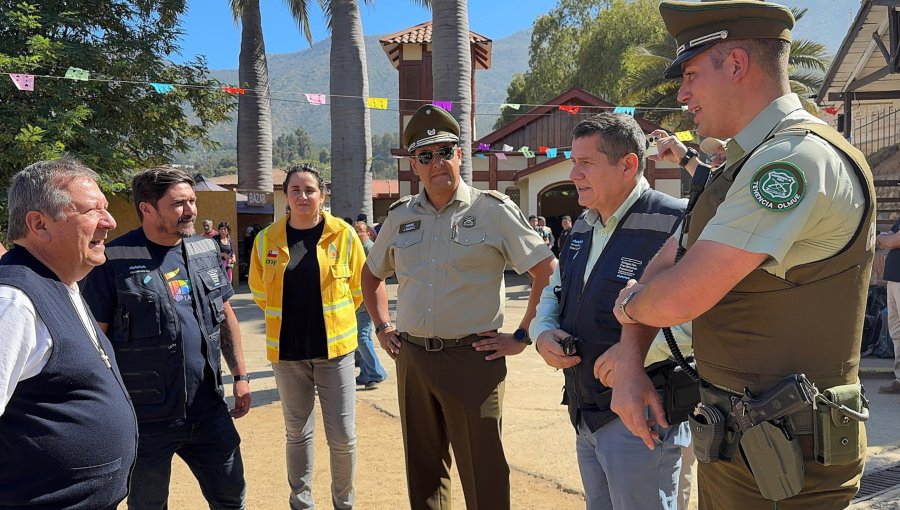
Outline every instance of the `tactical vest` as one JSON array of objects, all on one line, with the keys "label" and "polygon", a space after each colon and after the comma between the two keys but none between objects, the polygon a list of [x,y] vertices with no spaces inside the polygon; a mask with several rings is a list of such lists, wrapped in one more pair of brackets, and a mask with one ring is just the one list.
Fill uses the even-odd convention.
[{"label": "tactical vest", "polygon": [[560,328],[581,339],[578,348],[582,361],[574,367],[565,370],[565,392],[564,401],[568,406],[570,417],[576,427],[580,415],[593,432],[617,417],[610,409],[611,391],[593,376],[593,367],[596,359],[620,339],[621,327],[613,312],[616,299],[629,279],[639,279],[645,268],[680,224],[685,208],[684,202],[654,190],[646,190],[621,219],[584,284],[584,274],[593,236],[593,228],[584,220],[584,213],[572,228],[571,234],[560,255],[561,292],[560,297]]},{"label": "tactical vest", "polygon": [[126,497],[128,480],[136,455],[137,423],[108,340],[99,328],[93,326],[100,345],[110,356],[110,367],[103,361],[78,313],[71,303],[69,292],[56,276],[22,247],[14,247],[4,259],[0,269],[0,284],[15,287],[27,294],[52,337],[52,348],[46,364],[39,374],[18,383],[0,419],[0,507],[69,508],[109,508]]},{"label": "tactical vest", "polygon": [[[864,311],[874,252],[875,194],[870,170],[863,155],[830,127],[814,123],[805,123],[791,126],[770,136],[766,141],[776,137],[817,135],[848,157],[860,182],[865,188],[866,209],[856,233],[841,251],[827,259],[790,268],[783,280],[760,268],[751,272],[711,309],[693,321],[694,353],[700,375],[708,382],[740,392],[745,388],[756,394],[766,391],[787,375],[802,372],[821,389],[857,382]],[[713,216],[744,163],[756,148],[736,163],[716,173],[697,202],[686,238],[686,247],[690,247]]]},{"label": "tactical vest", "polygon": [[[106,269],[115,282],[118,304],[107,333],[114,346],[120,370],[133,402],[140,423],[169,421],[186,418],[185,358],[181,341],[176,341],[182,328],[174,299],[168,288],[159,263],[154,260],[147,246],[148,241],[141,227],[109,243],[106,249]],[[194,311],[205,346],[204,353],[207,365],[213,374],[216,393],[223,398],[220,356],[220,325],[225,319],[223,293],[228,277],[221,271],[219,251],[214,240],[200,236],[183,239],[181,244],[190,281]]]}]

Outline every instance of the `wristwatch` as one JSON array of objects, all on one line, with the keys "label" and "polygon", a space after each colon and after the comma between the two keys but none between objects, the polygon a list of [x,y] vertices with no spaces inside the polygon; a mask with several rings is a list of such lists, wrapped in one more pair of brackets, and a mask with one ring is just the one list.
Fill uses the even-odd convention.
[{"label": "wristwatch", "polygon": [[250,380],[250,375],[248,374],[238,374],[233,376],[233,381],[236,382],[241,381],[245,381],[249,382]]},{"label": "wristwatch", "polygon": [[688,147],[684,156],[680,161],[679,164],[681,167],[685,167],[689,162],[689,161],[695,157],[699,157],[699,153],[694,148]]},{"label": "wristwatch", "polygon": [[392,328],[395,326],[389,321],[381,323],[377,327],[376,325],[375,331],[376,335],[388,328]]},{"label": "wristwatch", "polygon": [[619,308],[622,313],[629,319],[634,322],[638,322],[627,312],[626,307],[628,303],[638,292],[637,289],[626,296],[621,302]]},{"label": "wristwatch", "polygon": [[513,333],[513,337],[516,342],[522,343],[526,345],[530,345],[533,343],[529,336],[527,331],[523,328],[519,328]]}]

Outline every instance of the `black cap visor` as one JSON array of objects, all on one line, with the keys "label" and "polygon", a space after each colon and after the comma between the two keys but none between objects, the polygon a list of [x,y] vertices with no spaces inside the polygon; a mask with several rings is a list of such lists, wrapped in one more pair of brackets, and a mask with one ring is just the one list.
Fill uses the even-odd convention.
[{"label": "black cap visor", "polygon": [[710,48],[720,41],[716,40],[707,44],[701,45],[684,51],[664,70],[664,78],[671,79],[679,78],[683,75],[682,65],[688,60]]}]

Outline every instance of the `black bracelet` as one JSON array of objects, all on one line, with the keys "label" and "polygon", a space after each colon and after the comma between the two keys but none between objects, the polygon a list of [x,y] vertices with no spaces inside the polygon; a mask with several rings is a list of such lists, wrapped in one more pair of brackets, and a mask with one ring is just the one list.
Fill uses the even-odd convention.
[{"label": "black bracelet", "polygon": [[379,324],[375,329],[375,331],[376,335],[388,328],[393,328],[394,326],[390,321]]},{"label": "black bracelet", "polygon": [[685,167],[689,162],[689,161],[695,157],[699,157],[699,153],[695,149],[688,147],[684,156],[680,161],[679,164],[681,167]]}]

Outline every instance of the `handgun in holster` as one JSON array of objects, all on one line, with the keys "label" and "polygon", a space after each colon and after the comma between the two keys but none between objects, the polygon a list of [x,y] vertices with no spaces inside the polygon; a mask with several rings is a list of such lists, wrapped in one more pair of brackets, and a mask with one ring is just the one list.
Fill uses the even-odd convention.
[{"label": "handgun in holster", "polygon": [[740,448],[756,481],[761,494],[764,498],[776,501],[794,496],[802,490],[805,472],[802,453],[790,416],[802,412],[811,412],[817,391],[803,374],[794,374],[779,382],[775,387],[757,397],[746,391],[744,396],[732,398],[732,415],[742,431]]}]

